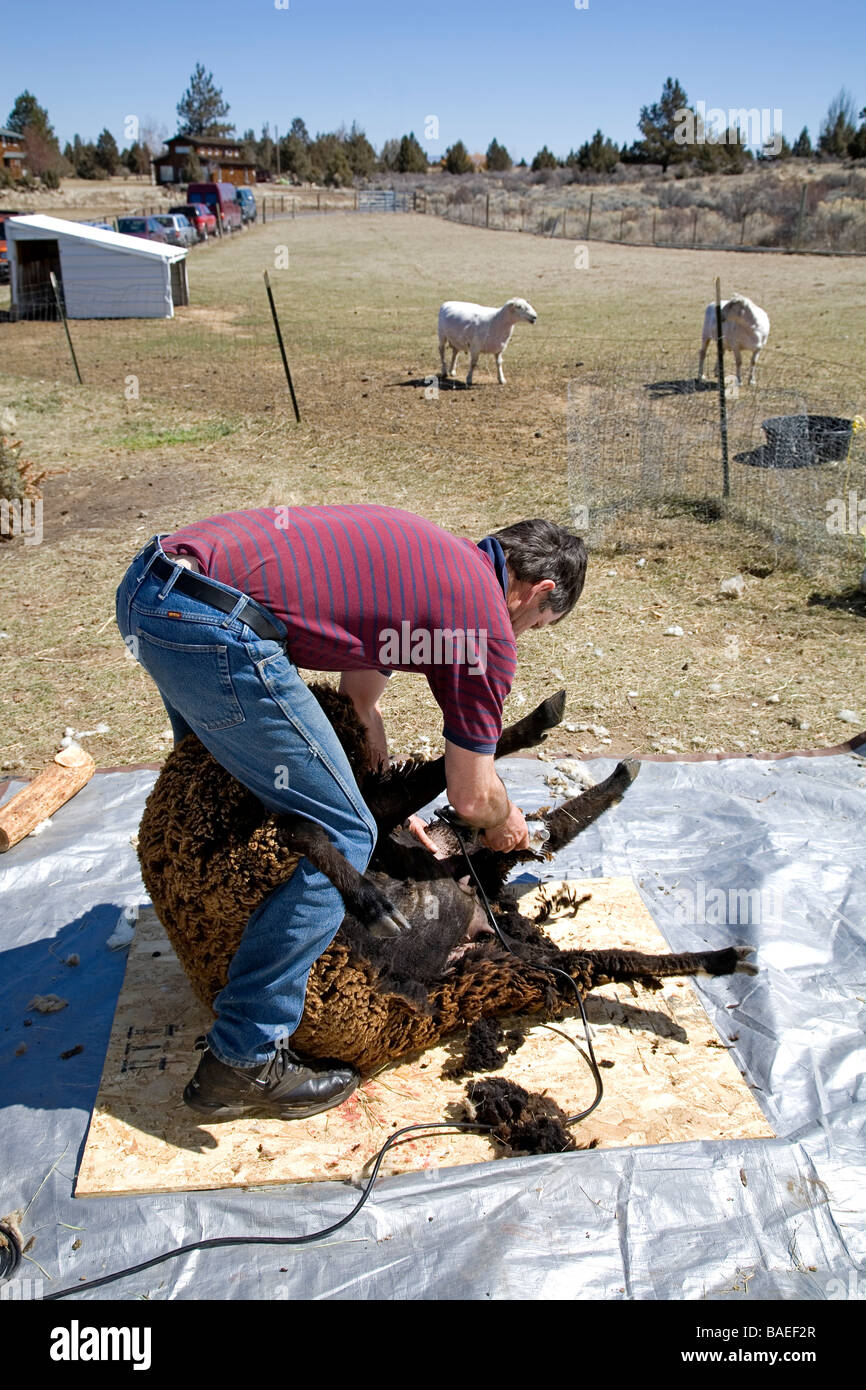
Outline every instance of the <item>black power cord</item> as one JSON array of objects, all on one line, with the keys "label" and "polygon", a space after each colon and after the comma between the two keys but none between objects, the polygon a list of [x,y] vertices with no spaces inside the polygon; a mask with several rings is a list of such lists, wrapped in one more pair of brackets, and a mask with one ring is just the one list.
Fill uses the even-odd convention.
[{"label": "black power cord", "polygon": [[[196,1251],[238,1245],[303,1245],[319,1241],[333,1234],[351,1222],[367,1202],[386,1154],[404,1136],[413,1132],[443,1129],[453,1132],[491,1132],[496,1126],[474,1122],[432,1122],[403,1127],[388,1138],[376,1156],[369,1182],[355,1206],[340,1220],[319,1231],[299,1236],[246,1236],[214,1238],[196,1241],[163,1253],[148,1260],[102,1277],[44,1295],[42,1301],[55,1301],[83,1292],[92,1290],[152,1268],[166,1260]],[[593,1048],[583,1001],[575,981],[563,970],[544,964],[543,969],[564,979],[574,991],[583,1021],[592,1072],[596,1086],[596,1097],[588,1109],[565,1119],[564,1124],[573,1125],[587,1118],[597,1107],[603,1096],[603,1084]],[[440,811],[440,817],[447,822],[455,834],[493,930],[504,947],[513,954],[512,947],[498,925],[486,894],[473,865],[456,816]],[[564,1037],[580,1052],[579,1045],[566,1033]]]}]

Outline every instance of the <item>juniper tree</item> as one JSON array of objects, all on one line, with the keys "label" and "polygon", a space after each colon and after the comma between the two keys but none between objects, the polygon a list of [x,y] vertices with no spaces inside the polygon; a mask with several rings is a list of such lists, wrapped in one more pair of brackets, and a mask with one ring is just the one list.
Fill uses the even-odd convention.
[{"label": "juniper tree", "polygon": [[215,87],[212,73],[206,72],[201,64],[197,63],[191,77],[190,85],[176,107],[180,120],[179,133],[197,136],[227,136],[234,132],[235,126],[224,121],[230,110],[229,104],[224,100],[221,89]]}]

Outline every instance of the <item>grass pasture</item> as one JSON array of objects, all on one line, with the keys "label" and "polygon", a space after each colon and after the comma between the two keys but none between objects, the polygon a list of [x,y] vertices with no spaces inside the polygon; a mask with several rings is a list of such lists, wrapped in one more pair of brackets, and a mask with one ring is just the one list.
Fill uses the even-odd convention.
[{"label": "grass pasture", "polygon": [[[854,591],[864,560],[858,538],[802,573],[770,529],[710,521],[699,503],[715,480],[715,393],[669,394],[648,410],[646,385],[695,375],[702,315],[716,277],[767,307],[773,325],[755,392],[745,387],[732,408],[732,449],[761,442],[754,429],[782,400],[797,399],[822,414],[861,412],[866,339],[860,260],[590,245],[590,267],[576,269],[573,243],[461,226],[432,217],[337,215],[278,221],[193,251],[188,264],[192,304],[170,321],[82,321],[71,324],[85,385],[76,386],[59,323],[0,323],[0,415],[9,408],[25,455],[46,469],[42,544],[2,543],[2,773],[29,774],[51,757],[66,726],[85,731],[104,721],[110,731],[84,740],[102,766],[159,760],[166,748],[164,711],[148,678],[126,657],[113,623],[113,593],[126,564],[148,536],[213,512],[251,505],[373,500],[421,512],[452,530],[477,537],[520,516],[547,515],[566,522],[582,499],[570,429],[576,399],[601,401],[607,423],[620,419],[629,429],[598,433],[598,475],[640,466],[648,427],[676,442],[674,492],[662,508],[624,508],[594,546],[586,592],[571,620],[552,631],[527,634],[507,715],[513,717],[562,683],[568,687],[567,723],[608,727],[611,745],[588,729],[561,730],[555,751],[770,750],[832,745],[856,732],[837,712],[853,708],[863,725],[864,605]],[[535,328],[519,324],[505,357],[506,387],[497,386],[491,361],[483,359],[472,391],[450,382],[437,391],[436,310],[445,297],[500,303],[512,294],[528,297],[540,314]],[[747,488],[761,493],[762,517],[795,501],[819,530],[827,502],[847,484],[866,497],[861,434],[846,464],[787,481],[750,474]],[[394,749],[405,753],[441,726],[424,681],[399,674],[392,681],[384,712]],[[261,282],[269,269],[303,419],[294,422]],[[741,600],[721,597],[719,581],[740,572],[746,581]]]}]

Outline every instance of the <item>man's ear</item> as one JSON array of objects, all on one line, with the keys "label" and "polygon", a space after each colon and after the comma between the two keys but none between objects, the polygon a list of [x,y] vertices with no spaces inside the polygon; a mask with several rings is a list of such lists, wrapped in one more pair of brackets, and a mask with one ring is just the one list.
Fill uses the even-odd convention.
[{"label": "man's ear", "polygon": [[556,586],[555,582],[551,579],[544,579],[533,586],[531,590],[531,598],[541,595],[548,595],[553,592]]}]

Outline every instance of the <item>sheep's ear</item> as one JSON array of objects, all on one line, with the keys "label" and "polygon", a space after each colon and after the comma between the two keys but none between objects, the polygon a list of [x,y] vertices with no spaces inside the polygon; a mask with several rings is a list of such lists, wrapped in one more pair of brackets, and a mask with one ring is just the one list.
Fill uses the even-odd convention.
[{"label": "sheep's ear", "polygon": [[474,891],[473,886],[470,881],[470,876],[467,874],[457,880],[458,887],[460,887],[465,893],[470,894]]}]

